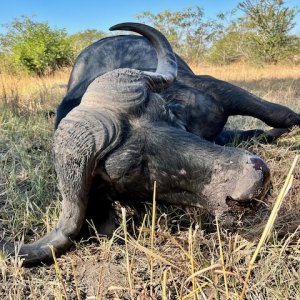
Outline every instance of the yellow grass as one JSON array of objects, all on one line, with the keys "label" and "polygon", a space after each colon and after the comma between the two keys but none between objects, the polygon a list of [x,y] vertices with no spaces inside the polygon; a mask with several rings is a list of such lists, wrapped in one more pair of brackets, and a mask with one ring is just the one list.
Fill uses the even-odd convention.
[{"label": "yellow grass", "polygon": [[[272,175],[273,191],[262,208],[254,214],[240,213],[232,225],[218,223],[218,228],[212,225],[216,220],[198,209],[181,208],[159,204],[151,210],[151,204],[147,205],[141,220],[131,220],[129,211],[119,210],[119,221],[120,227],[111,240],[98,236],[94,242],[80,242],[63,256],[55,260],[55,264],[28,269],[21,268],[17,259],[14,264],[0,253],[0,296],[3,300],[10,299],[150,299],[150,290],[154,299],[239,299],[245,283],[245,276],[250,265],[252,271],[247,286],[245,299],[261,299],[265,300],[282,299],[300,300],[300,165],[295,166],[293,183],[285,197],[267,241],[259,244],[259,239],[267,225],[271,210],[286,179],[290,165],[300,150],[300,130],[296,129],[272,145],[248,144],[236,144],[262,157],[269,165]],[[51,153],[53,129],[53,119],[45,118],[40,112],[55,110],[65,93],[70,70],[63,70],[55,75],[41,78],[22,75],[14,76],[0,73],[0,239],[4,237],[11,240],[24,236],[26,242],[35,240],[55,225],[60,209],[60,204],[52,162]],[[196,73],[210,75],[236,84],[270,101],[284,104],[300,112],[300,66],[268,66],[263,68],[241,65],[223,67],[201,66],[193,69]],[[251,118],[239,117],[230,119],[231,124],[240,128],[251,128],[265,125]],[[257,250],[259,245],[259,255],[252,269],[253,255]]]},{"label": "yellow grass", "polygon": [[23,97],[30,95],[35,92],[39,92],[42,86],[55,87],[55,85],[60,84],[66,85],[70,74],[70,69],[63,69],[53,74],[55,75],[50,75],[41,77],[35,76],[31,76],[25,73],[15,75],[15,74],[0,73],[0,78],[1,88],[0,90],[4,88],[6,91],[13,92],[17,92]]},{"label": "yellow grass", "polygon": [[245,296],[247,286],[250,276],[252,270],[260,250],[263,245],[266,241],[269,236],[270,233],[273,228],[274,223],[276,219],[284,198],[286,196],[292,185],[293,179],[293,173],[298,162],[299,156],[300,155],[296,155],[288,174],[285,182],[276,200],[269,218],[261,237],[258,243],[254,253],[250,261],[247,272],[242,292],[240,296],[240,300],[243,300]]},{"label": "yellow grass", "polygon": [[209,65],[192,66],[192,70],[197,74],[203,74],[210,75],[223,80],[234,81],[248,81],[266,79],[299,79],[300,70],[300,66],[288,65],[272,65],[261,67],[252,65],[238,64],[234,64],[227,66],[207,66]]},{"label": "yellow grass", "polygon": [[60,102],[63,95],[65,92],[70,72],[69,68],[58,72],[54,75],[44,76],[45,77],[30,76],[26,74],[13,75],[2,73],[0,72],[0,103],[3,101],[10,102],[14,102],[19,109],[29,111],[34,111],[42,109],[55,109],[55,106]]}]

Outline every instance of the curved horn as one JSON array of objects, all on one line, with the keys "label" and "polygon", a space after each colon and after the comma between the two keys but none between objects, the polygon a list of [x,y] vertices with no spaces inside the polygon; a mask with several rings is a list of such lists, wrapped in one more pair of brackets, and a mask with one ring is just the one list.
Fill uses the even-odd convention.
[{"label": "curved horn", "polygon": [[153,91],[159,91],[169,86],[175,79],[177,75],[177,61],[171,46],[165,37],[157,30],[149,26],[143,24],[137,23],[133,23],[130,22],[126,23],[122,23],[112,26],[109,30],[127,30],[139,33],[149,40],[151,44],[155,49],[157,53],[158,62],[156,72],[142,72],[148,80],[150,87]]},{"label": "curved horn", "polygon": [[[57,256],[61,254],[72,245],[74,239],[79,233],[86,216],[86,212],[92,182],[96,167],[101,159],[119,142],[121,129],[119,122],[115,114],[108,111],[98,114],[97,119],[92,113],[88,114],[85,107],[82,112],[81,104],[75,108],[62,120],[55,133],[53,147],[55,168],[58,180],[59,189],[63,197],[61,214],[55,227],[50,233],[33,243],[16,246],[12,243],[4,241],[0,241],[0,252],[3,251],[9,255],[17,255],[23,258],[23,265],[28,266],[53,260],[51,245]],[[82,117],[84,112],[86,120]]]}]

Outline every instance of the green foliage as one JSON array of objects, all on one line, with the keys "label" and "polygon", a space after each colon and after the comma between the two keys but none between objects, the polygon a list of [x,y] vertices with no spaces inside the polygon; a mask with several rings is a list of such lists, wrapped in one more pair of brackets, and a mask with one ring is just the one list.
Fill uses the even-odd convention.
[{"label": "green foliage", "polygon": [[248,44],[251,50],[252,59],[258,62],[267,63],[275,63],[275,64],[284,59],[291,56],[297,52],[297,38],[289,33],[295,27],[294,19],[299,10],[294,7],[290,8],[285,6],[285,1],[281,0],[247,0],[240,3],[237,7],[245,13],[243,21],[248,28],[249,35],[248,36]]},{"label": "green foliage", "polygon": [[[219,14],[214,20],[205,20],[203,11],[200,7],[188,8],[181,11],[173,12],[166,10],[160,13],[156,14],[146,11],[139,15],[138,18],[160,30],[168,39],[176,52],[189,62],[197,63],[201,60],[206,60],[215,64],[227,64],[238,61],[245,61],[257,63],[276,63],[293,57],[299,50],[299,38],[290,33],[294,26],[294,19],[298,11],[295,7],[286,7],[284,0],[245,0],[239,4],[237,8],[230,13],[231,20],[226,22],[226,17],[228,13]],[[238,9],[244,13],[244,14],[238,18],[233,19]]]},{"label": "green foliage", "polygon": [[[221,13],[212,20],[205,19],[203,9],[198,6],[187,8],[180,11],[174,11],[166,10],[156,14],[149,11],[142,12],[138,17],[141,21],[158,29],[165,35],[172,45],[174,50],[189,63],[198,63],[204,60],[216,64],[228,64],[239,61],[263,64],[275,64],[281,61],[299,59],[300,53],[300,37],[290,34],[295,25],[294,19],[299,10],[294,7],[287,6],[285,0],[243,0],[235,9],[228,13]],[[82,31],[68,36],[64,30],[50,28],[49,24],[35,22],[27,17],[15,20],[9,24],[7,33],[0,35],[0,70],[8,70],[12,72],[19,72],[22,68],[32,73],[40,75],[54,71],[61,67],[71,65],[75,57],[85,48],[94,42],[106,36],[104,32],[93,29]],[[235,14],[238,10],[244,13],[237,18]]]},{"label": "green foliage", "polygon": [[22,67],[16,63],[12,56],[4,52],[0,52],[0,74],[3,73],[16,74],[21,72],[24,71]]},{"label": "green foliage", "polygon": [[219,29],[214,36],[214,38],[205,56],[205,60],[212,64],[221,65],[225,65],[242,60],[245,53],[245,40],[244,36],[245,32],[240,26],[239,22],[232,19],[237,11],[234,10],[226,13],[221,13],[217,15]]},{"label": "green foliage", "polygon": [[210,63],[224,65],[240,61],[245,59],[246,52],[245,51],[245,34],[238,30],[234,31],[230,31],[223,36],[216,40],[215,40],[213,44],[209,50],[206,56],[206,60],[210,62]]},{"label": "green foliage", "polygon": [[14,62],[24,67],[28,71],[40,75],[53,72],[59,68],[70,65],[73,58],[73,49],[68,41],[66,31],[59,29],[51,29],[48,23],[41,23],[32,21],[29,17],[24,17],[21,19],[15,19],[12,23],[8,25],[8,32],[0,37],[0,42],[2,51],[11,56]]},{"label": "green foliage", "polygon": [[76,33],[69,36],[69,40],[73,48],[74,53],[76,56],[85,48],[96,41],[105,37],[107,36],[104,32],[96,30],[97,29],[87,29],[87,30]]},{"label": "green foliage", "polygon": [[164,34],[172,45],[173,49],[185,59],[190,62],[193,61],[197,61],[203,57],[207,46],[207,42],[211,39],[214,33],[216,23],[204,20],[204,13],[202,8],[197,6],[192,8],[187,8],[181,11],[173,12],[166,10],[158,14],[154,14],[149,11],[146,11],[137,16],[147,24],[156,28]]}]

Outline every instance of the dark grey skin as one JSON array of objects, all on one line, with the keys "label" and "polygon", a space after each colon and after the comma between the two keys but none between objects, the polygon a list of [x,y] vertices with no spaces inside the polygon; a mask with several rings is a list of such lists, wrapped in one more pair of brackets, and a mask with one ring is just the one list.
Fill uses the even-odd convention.
[{"label": "dark grey skin", "polygon": [[[245,140],[259,134],[263,135],[266,141],[272,141],[296,125],[300,125],[300,115],[284,106],[268,102],[254,95],[239,87],[206,75],[195,75],[184,61],[176,55],[178,70],[177,79],[167,88],[159,93],[168,103],[168,107],[187,130],[204,138],[222,145],[231,142],[236,132],[223,130],[229,116],[238,115],[252,116],[263,121],[268,125],[275,128],[267,132],[256,130],[242,131],[238,132],[240,139]],[[58,108],[57,112],[56,127],[66,114],[79,104],[89,84],[98,76],[119,68],[129,68],[147,71],[155,71],[157,64],[157,57],[155,49],[147,39],[141,36],[126,35],[105,38],[94,43],[81,52],[75,63],[69,81],[67,94]]]},{"label": "dark grey skin", "polygon": [[[104,221],[110,212],[111,202],[115,200],[130,201],[144,201],[152,197],[154,180],[157,182],[157,200],[180,205],[203,207],[213,214],[221,215],[231,210],[232,203],[242,206],[264,197],[268,188],[270,175],[268,168],[262,159],[244,150],[216,145],[202,138],[197,126],[188,128],[188,123],[175,115],[169,105],[169,100],[164,98],[172,88],[177,75],[177,60],[168,42],[162,34],[149,26],[133,23],[125,23],[113,26],[112,30],[131,30],[143,35],[157,52],[157,67],[155,72],[138,70],[130,68],[115,69],[100,75],[90,82],[79,103],[61,118],[54,135],[53,149],[55,170],[57,174],[59,189],[62,195],[62,212],[54,229],[47,235],[34,243],[20,246],[18,254],[24,258],[24,266],[52,260],[50,244],[57,256],[67,250],[80,232],[91,207],[95,216]],[[2,241],[0,245],[8,254],[15,254],[13,244]],[[64,104],[69,101],[65,100],[59,109],[60,113]],[[70,90],[74,81],[71,75]]]}]

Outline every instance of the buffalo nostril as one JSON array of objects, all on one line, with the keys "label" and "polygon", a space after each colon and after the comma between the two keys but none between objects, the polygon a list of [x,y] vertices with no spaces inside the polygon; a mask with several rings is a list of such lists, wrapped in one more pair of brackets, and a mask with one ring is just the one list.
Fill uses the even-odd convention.
[{"label": "buffalo nostril", "polygon": [[269,188],[270,178],[270,173],[269,169],[266,164],[262,159],[257,156],[251,155],[253,156],[248,156],[246,163],[245,163],[237,176],[237,181],[235,189],[230,192],[226,200],[228,206],[232,206],[232,204],[239,206],[246,207],[257,207],[260,201],[256,201],[264,198]]},{"label": "buffalo nostril", "polygon": [[250,159],[252,166],[255,171],[256,175],[258,177],[254,182],[253,186],[252,187],[252,192],[254,196],[254,198],[258,199],[262,199],[266,194],[270,185],[270,171],[267,165],[260,157],[256,156],[251,156]]},{"label": "buffalo nostril", "polygon": [[270,179],[270,173],[269,169],[266,164],[262,159],[257,156],[253,156],[249,158],[253,166],[254,170],[260,173],[260,183],[261,187],[265,187],[269,183]]}]

